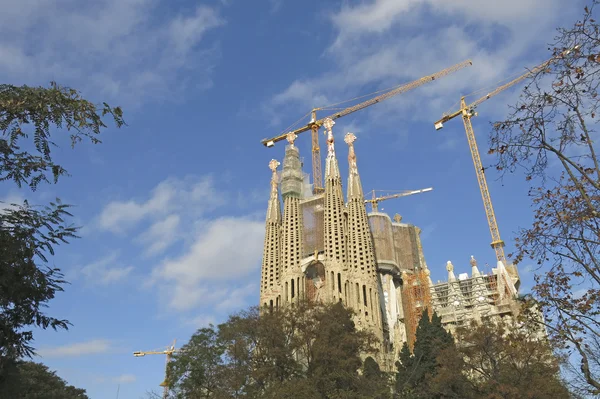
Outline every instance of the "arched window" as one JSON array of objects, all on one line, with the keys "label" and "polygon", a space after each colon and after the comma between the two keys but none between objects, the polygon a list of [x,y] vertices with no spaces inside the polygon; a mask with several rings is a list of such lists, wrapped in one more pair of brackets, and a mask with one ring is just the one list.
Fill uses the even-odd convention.
[{"label": "arched window", "polygon": [[291,297],[292,299],[295,298],[295,282],[293,278],[291,280]]}]

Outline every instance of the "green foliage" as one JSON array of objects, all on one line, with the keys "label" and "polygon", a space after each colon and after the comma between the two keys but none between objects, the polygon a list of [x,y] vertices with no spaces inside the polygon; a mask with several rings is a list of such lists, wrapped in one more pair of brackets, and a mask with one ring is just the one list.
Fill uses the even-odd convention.
[{"label": "green foliage", "polygon": [[0,399],[13,399],[17,398],[24,399],[89,399],[85,390],[69,385],[53,371],[51,371],[43,364],[26,361],[17,361],[10,370],[8,382],[0,391]]},{"label": "green foliage", "polygon": [[352,320],[353,314],[340,304],[330,305],[316,305],[302,303],[294,307],[271,313],[265,312],[261,315],[257,307],[229,317],[228,321],[218,326],[200,329],[173,359],[169,366],[170,397],[177,398],[385,398],[390,396],[387,376],[379,370],[377,363],[372,358],[363,366],[360,356],[363,351],[372,349],[373,337],[368,333],[357,331]]},{"label": "green foliage", "polygon": [[[106,103],[99,107],[81,97],[80,93],[73,89],[60,86],[52,81],[50,88],[24,86],[18,87],[6,84],[0,85],[0,181],[12,180],[20,187],[24,184],[35,190],[40,182],[48,182],[49,172],[54,182],[67,172],[61,165],[54,162],[51,155],[51,147],[57,145],[50,135],[53,127],[69,131],[71,147],[86,138],[95,144],[100,142],[98,136],[105,125],[101,117],[111,115],[117,127],[121,127],[124,123],[122,111],[119,107],[112,108]],[[22,148],[21,140],[33,138],[33,154]],[[28,142],[25,147],[32,147]]]},{"label": "green foliage", "polygon": [[25,327],[34,326],[41,328],[67,329],[69,322],[47,316],[42,309],[57,293],[63,290],[62,286],[65,282],[60,271],[47,265],[48,254],[53,254],[55,246],[76,236],[76,229],[66,224],[63,217],[70,216],[67,206],[58,200],[46,207],[40,208],[31,207],[26,201],[24,205],[5,210],[0,215],[0,377],[6,361],[31,356],[34,352],[29,343],[33,338],[33,332]]},{"label": "green foliage", "polygon": [[378,399],[390,398],[390,376],[381,370],[379,365],[370,355],[363,361],[361,391],[368,397]]},{"label": "green foliage", "polygon": [[[54,247],[76,237],[77,228],[67,223],[64,219],[72,215],[68,212],[69,206],[58,200],[44,207],[31,206],[27,201],[22,205],[4,204],[4,209],[0,209],[0,392],[9,367],[17,358],[30,357],[35,351],[30,344],[33,339],[33,333],[28,327],[67,329],[69,322],[46,315],[42,310],[55,295],[66,284],[59,269],[48,266],[48,257],[54,254]],[[82,98],[77,91],[51,83],[49,88],[24,86],[0,85],[0,181],[15,183],[18,187],[27,186],[34,191],[41,182],[57,182],[60,176],[67,174],[66,168],[53,161],[51,149],[61,139],[52,137],[62,130],[69,132],[71,146],[87,138],[93,143],[100,143],[98,136],[105,127],[103,117],[110,115],[118,128],[124,124],[120,107],[111,108],[107,103],[99,107]]]},{"label": "green foliage", "polygon": [[450,334],[443,329],[440,318],[434,313],[431,322],[424,312],[418,327],[413,355],[405,344],[401,352],[396,381],[396,395],[400,398],[454,398],[458,399],[499,398],[570,398],[569,393],[560,379],[558,363],[548,342],[536,327],[521,323],[504,324],[501,320],[496,325],[492,321],[456,328],[456,344]]},{"label": "green foliage", "polygon": [[554,60],[548,66],[528,78],[519,98],[505,119],[494,123],[490,139],[490,152],[497,155],[496,168],[505,172],[524,171],[525,180],[535,183],[529,193],[534,211],[532,226],[521,230],[516,242],[516,253],[512,257],[517,263],[527,258],[544,270],[536,276],[532,291],[546,318],[546,326],[555,346],[577,363],[569,377],[582,395],[600,395],[600,357],[597,350],[600,338],[600,263],[597,256],[600,251],[600,160],[597,153],[597,126],[600,113],[600,25],[598,21],[599,0],[590,0],[583,10],[581,18],[573,25],[559,28],[558,33],[550,48]]},{"label": "green foliage", "polygon": [[368,344],[368,336],[356,330],[351,317],[352,313],[337,302],[329,308],[327,312],[315,312],[314,321],[319,326],[318,332],[313,341],[312,348],[313,358],[308,366],[307,377],[312,380],[323,397],[340,397],[343,392],[360,392],[360,380],[357,376],[357,371],[361,366],[360,354],[362,349],[366,349]]},{"label": "green foliage", "polygon": [[481,398],[569,398],[570,394],[559,378],[559,367],[547,340],[535,328],[525,327],[516,323],[499,323],[474,324],[457,330],[458,345],[454,348],[448,348],[441,353],[438,358],[439,369],[444,371],[437,374],[430,384],[433,392],[441,394],[440,397]]},{"label": "green foliage", "polygon": [[454,341],[451,335],[442,326],[440,317],[434,312],[430,321],[427,311],[425,310],[420,319],[417,329],[413,353],[411,354],[407,344],[405,343],[401,351],[400,360],[397,364],[398,371],[396,377],[396,390],[400,397],[415,398],[427,398],[436,397],[431,395],[429,388],[429,380],[434,377],[439,370],[437,358],[441,352],[448,348],[454,347]]},{"label": "green foliage", "polygon": [[176,388],[175,398],[207,398],[220,389],[219,382],[224,380],[224,374],[225,370],[223,358],[226,349],[216,332],[212,327],[198,330],[191,338],[189,342],[181,348],[181,352],[176,354],[173,361],[169,363],[168,380],[169,385]]}]

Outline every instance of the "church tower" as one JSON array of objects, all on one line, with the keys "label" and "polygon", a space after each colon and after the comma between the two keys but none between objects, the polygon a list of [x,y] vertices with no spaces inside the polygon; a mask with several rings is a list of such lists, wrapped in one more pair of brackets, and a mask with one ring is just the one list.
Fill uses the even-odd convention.
[{"label": "church tower", "polygon": [[260,304],[272,307],[278,307],[281,299],[279,293],[281,266],[281,213],[278,189],[277,168],[280,163],[274,159],[270,161],[269,166],[272,172],[270,197],[269,199],[266,218],[265,237],[263,255],[260,291]]},{"label": "church tower", "polygon": [[[346,262],[346,249],[347,229],[345,215],[346,208],[344,202],[340,173],[334,145],[334,138],[332,130],[334,123],[330,118],[323,123],[326,130],[328,150],[325,167],[324,218],[324,230],[325,266],[327,270],[327,277],[330,281],[328,292],[331,301],[342,301],[346,295],[342,295],[342,281],[347,281],[347,278],[342,280],[342,274],[348,277],[348,266]],[[348,292],[352,288],[348,287],[346,303],[347,307],[351,305],[351,297]]]},{"label": "church tower", "polygon": [[302,213],[300,207],[303,183],[303,176],[299,151],[294,142],[296,138],[296,134],[289,134],[287,138],[288,144],[286,148],[281,183],[281,193],[283,198],[284,208],[282,227],[282,251],[281,255],[282,275],[281,285],[283,296],[283,303],[297,302],[300,297],[302,274],[300,267],[302,244]]},{"label": "church tower", "polygon": [[357,328],[373,332],[381,344],[377,360],[384,371],[393,371],[402,346],[407,341],[412,348],[419,319],[424,309],[437,312],[446,328],[451,331],[458,325],[463,325],[471,320],[482,320],[492,317],[513,317],[519,312],[512,295],[517,291],[510,274],[500,261],[491,275],[479,271],[475,259],[471,259],[472,277],[463,272],[455,276],[453,263],[447,263],[448,281],[433,284],[423,253],[419,227],[403,222],[399,214],[393,218],[377,209],[367,213],[354,145],[356,138],[351,132],[343,138],[348,147],[348,166],[347,195],[345,199],[335,145],[333,129],[335,122],[326,118],[322,125],[327,136],[327,154],[325,162],[324,190],[313,193],[308,189],[299,151],[295,144],[296,135],[289,132],[280,179],[277,169],[280,164],[277,160],[270,160],[271,188],[267,208],[260,291],[260,305],[273,310],[286,306],[293,306],[301,300],[325,303],[341,303],[355,312],[354,322]]},{"label": "church tower", "polygon": [[304,197],[304,176],[298,148],[294,144],[295,134],[288,134],[280,184],[281,196],[283,200],[283,216],[280,211],[276,170],[278,161],[271,162],[272,178],[266,225],[265,247],[262,268],[261,295],[261,305],[273,307],[292,305],[302,299],[317,302],[342,303],[356,312],[355,321],[358,328],[370,330],[383,342],[383,313],[377,268],[377,261],[354,151],[355,136],[350,133],[344,138],[349,147],[349,172],[346,204],[342,184],[342,179],[336,154],[332,119],[325,119],[323,126],[327,135],[328,150],[326,159],[324,192]]},{"label": "church tower", "polygon": [[357,303],[355,307],[361,323],[371,328],[380,335],[382,330],[382,321],[379,296],[378,277],[372,236],[370,230],[362,187],[358,170],[354,148],[355,134],[347,133],[344,140],[349,146],[348,160],[349,164],[349,172],[347,192],[348,208],[348,220],[347,261],[349,272],[354,282]]}]

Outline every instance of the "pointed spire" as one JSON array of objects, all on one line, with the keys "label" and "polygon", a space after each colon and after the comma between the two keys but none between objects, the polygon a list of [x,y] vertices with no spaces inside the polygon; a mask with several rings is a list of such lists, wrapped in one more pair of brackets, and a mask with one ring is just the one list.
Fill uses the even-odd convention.
[{"label": "pointed spire", "polygon": [[342,190],[341,179],[337,160],[335,156],[334,145],[334,139],[332,129],[335,122],[328,117],[323,124],[326,129],[328,148],[328,154],[326,160],[325,185],[324,211],[325,230],[326,256],[328,260],[339,262],[345,262],[346,258],[346,222],[344,213],[346,209]]},{"label": "pointed spire", "polygon": [[277,175],[277,169],[280,164],[280,162],[275,159],[272,159],[269,164],[269,168],[270,168],[272,172],[271,185],[271,197],[272,195],[277,193],[278,180]]},{"label": "pointed spire", "polygon": [[265,238],[261,271],[261,278],[260,301],[261,306],[270,304],[272,306],[277,303],[277,294],[271,290],[279,284],[281,270],[280,266],[281,232],[281,211],[278,193],[278,183],[277,168],[280,163],[274,159],[269,162],[269,167],[272,171],[270,196],[267,211],[265,229]]},{"label": "pointed spire", "polygon": [[356,139],[356,136],[352,133],[348,132],[345,136],[344,141],[348,144],[349,148],[348,160],[349,162],[349,170],[351,174],[353,173],[358,174],[356,160],[356,155],[354,150],[354,146],[353,144]]},{"label": "pointed spire", "polygon": [[448,272],[448,282],[452,282],[456,281],[456,278],[453,271],[454,269],[454,267],[451,261],[447,261],[447,265],[446,268]]},{"label": "pointed spire", "polygon": [[356,155],[354,149],[354,141],[356,140],[356,136],[352,133],[347,133],[345,136],[344,141],[348,144],[349,148],[348,163],[349,161],[348,193],[347,198],[349,202],[353,198],[357,198],[361,201],[365,200],[364,199],[360,178],[358,172],[356,160]]},{"label": "pointed spire", "polygon": [[271,189],[269,202],[267,212],[267,221],[274,222],[279,222],[281,219],[281,213],[279,200],[278,193],[278,183],[277,168],[280,164],[280,162],[274,159],[272,159],[269,164],[269,168],[270,168],[272,172],[271,183]]},{"label": "pointed spire", "polygon": [[[425,259],[422,245],[421,238],[420,236],[422,231],[419,227],[415,226],[416,238],[419,262],[420,266],[424,269],[428,269]],[[401,221],[401,216],[400,219]]]},{"label": "pointed spire", "polygon": [[335,123],[332,119],[328,118],[326,118],[323,124],[326,130],[324,133],[327,135],[328,153],[328,158],[331,157],[335,157],[334,142],[334,138],[332,130],[332,128]]},{"label": "pointed spire", "polygon": [[334,138],[332,128],[335,123],[331,118],[326,118],[323,124],[326,130],[324,132],[327,136],[328,153],[326,159],[326,170],[325,174],[326,178],[338,178],[340,175],[339,168],[335,154],[334,142]]},{"label": "pointed spire", "polygon": [[431,274],[429,269],[425,267],[424,272],[427,277],[429,285],[432,286],[433,284],[431,277]]},{"label": "pointed spire", "polygon": [[289,143],[290,147],[294,147],[294,143],[297,136],[295,133],[291,132],[286,135],[286,138]]},{"label": "pointed spire", "polygon": [[472,277],[479,277],[480,275],[480,273],[477,266],[477,262],[473,255],[471,255],[471,259],[470,262],[472,269]]},{"label": "pointed spire", "polygon": [[504,292],[510,293],[512,295],[516,295],[517,291],[507,270],[504,265],[502,261],[497,261],[497,267],[496,272],[498,276],[498,286],[502,297],[504,294]]},{"label": "pointed spire", "polygon": [[298,148],[293,144],[296,137],[295,133],[288,133],[287,138],[289,143],[286,147],[285,155],[283,163],[283,169],[281,183],[281,193],[283,198],[292,197],[299,198],[302,196],[303,176],[302,167]]}]

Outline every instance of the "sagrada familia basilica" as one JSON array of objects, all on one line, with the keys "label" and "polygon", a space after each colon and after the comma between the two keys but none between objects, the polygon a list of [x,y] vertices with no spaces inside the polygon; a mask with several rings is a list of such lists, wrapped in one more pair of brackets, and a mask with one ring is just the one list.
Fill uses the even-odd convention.
[{"label": "sagrada familia basilica", "polygon": [[509,272],[501,262],[487,275],[479,271],[475,259],[470,260],[471,274],[462,273],[456,278],[452,262],[447,263],[448,281],[434,284],[424,258],[419,228],[411,224],[403,223],[398,214],[392,218],[384,212],[367,212],[354,145],[356,136],[349,132],[343,138],[348,148],[348,164],[347,192],[344,196],[333,130],[334,121],[327,119],[323,125],[326,129],[328,150],[326,159],[324,192],[314,194],[307,190],[299,150],[294,144],[295,134],[288,134],[282,171],[278,172],[279,162],[273,159],[269,165],[272,172],[270,197],[267,210],[260,290],[260,305],[273,309],[289,305],[301,300],[328,302],[340,302],[355,311],[355,322],[358,328],[371,330],[380,340],[382,347],[380,360],[386,368],[391,367],[404,342],[413,343],[418,320],[424,309],[434,310],[441,316],[444,326],[449,329],[473,319],[481,320],[497,317],[512,317],[519,311],[514,299],[519,284],[518,275]]}]

